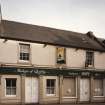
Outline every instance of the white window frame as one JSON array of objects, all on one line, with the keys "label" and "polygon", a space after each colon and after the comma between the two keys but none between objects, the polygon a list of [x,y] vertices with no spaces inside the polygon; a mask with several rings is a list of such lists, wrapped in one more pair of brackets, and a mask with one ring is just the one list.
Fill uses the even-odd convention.
[{"label": "white window frame", "polygon": [[[100,95],[101,96],[95,95],[92,97],[105,97],[104,94],[104,92],[102,96]],[[104,91],[104,79],[102,79],[103,85],[103,93]],[[94,88],[93,90],[96,91],[94,90],[95,88],[95,86]],[[96,79],[98,79],[97,77]],[[95,79],[94,78],[94,80],[95,80]],[[94,81],[94,83],[95,83],[95,82]]]},{"label": "white window frame", "polygon": [[[17,78],[5,78],[5,95],[7,97],[16,97],[17,91]],[[9,95],[6,94],[7,93],[7,89],[6,82],[7,79],[12,79],[10,80],[15,79],[16,81],[16,94],[14,95],[11,94]]]},{"label": "white window frame", "polygon": [[[56,79],[52,79],[51,77],[51,79],[49,78],[47,79],[46,80],[46,90],[45,88],[46,92],[46,95],[49,96],[55,96],[56,95],[56,82],[57,82]],[[54,89],[54,94],[48,94],[47,91],[47,87],[48,89],[47,84],[47,80],[54,80],[55,83],[54,84],[55,86],[53,87]],[[50,88],[51,88],[51,87],[50,86]]]},{"label": "white window frame", "polygon": [[[19,62],[29,63],[30,62],[30,44],[19,43]],[[20,56],[21,50],[20,46],[24,45],[22,46],[28,46],[29,47],[28,51],[29,57],[29,59],[27,60],[20,59]]]},{"label": "white window frame", "polygon": [[[85,67],[94,67],[94,52],[92,51],[86,51],[86,55]],[[88,58],[91,56],[88,54],[87,53],[92,53],[92,55],[93,53],[92,58]],[[90,65],[90,60],[89,59],[91,59],[91,64]]]}]

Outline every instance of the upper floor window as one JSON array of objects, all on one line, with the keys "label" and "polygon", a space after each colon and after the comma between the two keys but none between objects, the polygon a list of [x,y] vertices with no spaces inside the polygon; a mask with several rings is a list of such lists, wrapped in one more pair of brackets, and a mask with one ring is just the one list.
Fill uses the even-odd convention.
[{"label": "upper floor window", "polygon": [[66,49],[62,47],[58,47],[57,50],[57,64],[65,64],[66,62]]},{"label": "upper floor window", "polygon": [[86,54],[86,59],[85,66],[87,67],[95,65],[94,64],[94,52],[90,51],[87,51]]},{"label": "upper floor window", "polygon": [[29,61],[30,57],[30,45],[26,44],[20,44],[20,60]]}]

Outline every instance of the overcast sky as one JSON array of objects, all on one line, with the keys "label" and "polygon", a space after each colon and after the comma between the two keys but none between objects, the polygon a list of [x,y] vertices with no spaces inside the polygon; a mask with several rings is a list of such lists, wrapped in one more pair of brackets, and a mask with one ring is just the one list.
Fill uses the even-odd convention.
[{"label": "overcast sky", "polygon": [[97,37],[101,37],[105,38],[105,0],[0,0],[1,2],[2,15],[3,19],[5,19],[22,22],[38,25],[50,27],[67,30],[79,32],[83,33],[87,33],[89,31],[93,31],[93,32]]}]

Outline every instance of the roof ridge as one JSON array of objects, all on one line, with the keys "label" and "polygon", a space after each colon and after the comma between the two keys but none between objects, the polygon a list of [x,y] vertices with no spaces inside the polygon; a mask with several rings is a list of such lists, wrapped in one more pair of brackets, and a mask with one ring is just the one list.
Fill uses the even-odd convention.
[{"label": "roof ridge", "polygon": [[91,38],[92,39],[93,39],[99,43],[104,49],[105,47],[105,45],[100,42],[98,38],[94,35],[92,31],[88,31],[90,32],[87,32],[87,36]]}]

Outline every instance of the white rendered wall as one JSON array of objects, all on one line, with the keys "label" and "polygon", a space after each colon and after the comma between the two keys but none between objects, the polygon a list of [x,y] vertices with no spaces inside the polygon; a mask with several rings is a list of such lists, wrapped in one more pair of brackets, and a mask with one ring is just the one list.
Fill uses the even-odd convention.
[{"label": "white rendered wall", "polygon": [[76,68],[74,67],[79,68],[85,67],[85,57],[86,55],[85,50],[81,50],[73,48],[67,48],[66,53],[66,57],[67,61],[65,62],[67,62],[67,66],[70,67]]},{"label": "white rendered wall", "polygon": [[32,64],[40,65],[44,66],[42,65],[50,66],[54,66],[56,62],[55,58],[56,60],[56,50],[54,46],[50,46],[48,45],[44,47],[44,45],[42,44],[32,44],[32,48],[31,46],[32,52]]},{"label": "white rendered wall", "polygon": [[5,42],[2,42],[5,40],[1,39],[0,40],[0,62],[7,63],[17,63],[17,54],[18,52],[17,47],[17,43],[14,41],[9,40]]},{"label": "white rendered wall", "polygon": [[[4,39],[0,39],[0,63],[9,63],[14,64],[21,63],[22,65],[22,62],[19,62],[19,43],[30,44],[30,50],[31,48],[30,53],[31,56],[30,61],[30,65],[32,64],[40,66],[54,66],[52,67],[56,66],[56,47],[54,46],[49,45],[45,46],[44,45],[44,44],[29,43],[16,41],[9,40],[5,42],[4,43]],[[85,66],[86,55],[86,51],[84,50],[73,48],[66,48],[66,65],[67,67],[76,68],[84,68]],[[105,53],[102,53],[97,51],[97,52],[94,53],[94,67],[97,69],[105,69]]]},{"label": "white rendered wall", "polygon": [[94,65],[96,69],[105,69],[105,51],[104,53],[100,52],[95,52],[94,57]]}]

